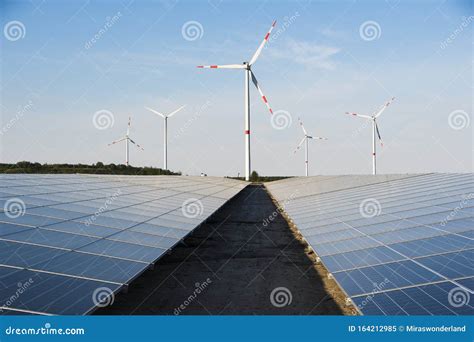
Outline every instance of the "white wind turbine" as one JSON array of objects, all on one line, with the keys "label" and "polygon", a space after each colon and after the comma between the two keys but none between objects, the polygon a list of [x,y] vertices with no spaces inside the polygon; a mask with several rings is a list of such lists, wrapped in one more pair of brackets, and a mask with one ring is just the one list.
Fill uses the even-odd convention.
[{"label": "white wind turbine", "polygon": [[172,112],[167,115],[159,112],[155,110],[148,107],[144,108],[160,116],[164,119],[164,169],[168,171],[167,160],[167,120],[185,107],[185,105]]},{"label": "white wind turbine", "polygon": [[113,145],[122,141],[126,141],[126,160],[125,162],[128,167],[129,165],[129,142],[130,142],[137,146],[139,149],[144,150],[142,147],[129,137],[131,122],[131,117],[129,117],[129,119],[126,133],[125,137],[124,137],[109,144],[107,145],[109,146]]},{"label": "white wind turbine", "polygon": [[373,175],[376,175],[376,134],[383,148],[383,144],[382,140],[376,120],[383,112],[393,101],[396,97],[393,97],[388,101],[376,112],[371,116],[365,115],[361,115],[356,113],[350,112],[346,112],[346,114],[357,116],[372,121],[372,129],[373,133],[372,140],[372,151],[373,171]]},{"label": "white wind turbine", "polygon": [[303,131],[304,135],[303,139],[300,142],[296,148],[294,152],[295,153],[300,149],[304,142],[305,146],[305,176],[308,176],[308,148],[309,146],[308,141],[309,139],[320,140],[327,140],[327,138],[319,137],[308,135],[308,134],[300,118],[298,118],[299,123]]},{"label": "white wind turbine", "polygon": [[249,62],[243,62],[242,64],[218,65],[198,66],[198,68],[206,68],[215,69],[219,68],[226,69],[245,69],[244,99],[245,105],[245,125],[244,129],[245,145],[245,179],[249,182],[251,169],[250,146],[250,99],[249,80],[250,78],[259,92],[264,102],[271,114],[274,114],[265,96],[262,91],[254,74],[251,69],[252,65],[256,62],[270,36],[271,32],[276,24],[275,20],[258,48],[252,57]]}]

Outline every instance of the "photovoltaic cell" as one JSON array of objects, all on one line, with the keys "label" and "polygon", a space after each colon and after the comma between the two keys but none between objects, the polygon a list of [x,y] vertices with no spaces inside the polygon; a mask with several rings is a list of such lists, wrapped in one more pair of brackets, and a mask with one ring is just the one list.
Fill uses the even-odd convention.
[{"label": "photovoltaic cell", "polygon": [[[267,187],[272,195],[280,204],[331,274],[362,314],[375,315],[402,315],[433,314],[459,315],[474,314],[472,299],[474,295],[473,241],[474,237],[474,174],[418,174],[414,175],[347,176],[326,176],[295,178],[267,183]],[[467,299],[462,303],[453,302],[454,291],[461,291]]]},{"label": "photovoltaic cell", "polygon": [[[128,284],[232,197],[245,187],[246,183],[229,179],[205,177],[149,176],[43,175],[0,175],[0,281],[0,314],[85,314],[90,312],[98,305],[93,299],[95,291],[104,289],[110,295]],[[198,212],[189,212],[185,205],[189,199],[198,204]],[[17,299],[11,300],[17,292],[19,286],[28,286]]]}]

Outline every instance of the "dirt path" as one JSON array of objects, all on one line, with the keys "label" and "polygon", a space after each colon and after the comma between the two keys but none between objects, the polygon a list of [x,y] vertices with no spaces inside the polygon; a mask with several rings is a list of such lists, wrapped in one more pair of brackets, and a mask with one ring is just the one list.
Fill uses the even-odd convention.
[{"label": "dirt path", "polygon": [[331,282],[321,278],[325,274],[315,267],[305,246],[295,237],[287,222],[277,211],[276,207],[263,186],[250,185],[228,203],[205,224],[198,228],[192,235],[156,264],[154,270],[148,271],[132,283],[128,291],[117,296],[113,305],[96,311],[96,314],[158,314],[162,315],[185,314],[258,314],[311,314],[315,315],[347,313],[347,309],[341,306],[334,300],[333,295],[340,304],[342,297],[337,289],[331,288]]}]

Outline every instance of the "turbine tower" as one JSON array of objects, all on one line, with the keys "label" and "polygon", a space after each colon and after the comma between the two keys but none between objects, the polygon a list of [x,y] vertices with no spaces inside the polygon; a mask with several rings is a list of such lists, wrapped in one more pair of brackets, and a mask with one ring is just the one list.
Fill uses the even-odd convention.
[{"label": "turbine tower", "polygon": [[393,101],[394,101],[395,97],[393,97],[388,101],[376,112],[372,116],[364,115],[359,114],[351,112],[345,112],[347,114],[360,117],[372,121],[372,157],[373,171],[373,175],[376,175],[376,134],[383,148],[383,143],[376,120]]},{"label": "turbine tower", "polygon": [[126,142],[125,147],[126,148],[125,153],[125,162],[126,166],[129,166],[129,142],[130,142],[137,146],[138,149],[144,150],[142,147],[129,137],[131,122],[131,117],[129,117],[129,119],[126,133],[125,137],[124,137],[109,144],[107,145],[109,146],[113,145],[122,141],[124,141]]},{"label": "turbine tower", "polygon": [[251,165],[250,146],[250,97],[249,80],[252,79],[252,81],[259,92],[264,103],[272,115],[273,112],[251,68],[258,58],[267,42],[272,31],[276,24],[275,20],[258,48],[252,57],[249,62],[243,62],[243,64],[217,65],[198,66],[198,68],[205,68],[216,69],[220,68],[225,69],[241,69],[245,70],[244,96],[245,110],[244,128],[245,146],[245,176],[246,182],[250,180]]},{"label": "turbine tower", "polygon": [[295,153],[300,149],[304,142],[305,146],[305,176],[308,176],[308,146],[309,148],[308,141],[309,139],[320,140],[327,140],[327,138],[319,137],[308,135],[308,134],[300,118],[298,118],[299,123],[303,131],[304,135],[303,139],[300,142],[297,146],[294,152]]},{"label": "turbine tower", "polygon": [[148,107],[144,108],[160,116],[164,119],[164,170],[168,170],[167,161],[167,120],[185,107],[185,105],[172,112],[167,115],[164,114]]}]

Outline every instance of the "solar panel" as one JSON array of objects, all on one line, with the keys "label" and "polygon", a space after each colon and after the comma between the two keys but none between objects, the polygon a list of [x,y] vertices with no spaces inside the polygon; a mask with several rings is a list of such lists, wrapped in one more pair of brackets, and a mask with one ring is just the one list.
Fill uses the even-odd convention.
[{"label": "solar panel", "polygon": [[285,211],[333,277],[360,312],[369,315],[415,315],[419,314],[468,315],[474,314],[474,199],[474,174],[418,174],[414,175],[347,176],[323,176],[288,179],[265,184],[269,191]]},{"label": "solar panel", "polygon": [[126,286],[243,188],[247,183],[228,179],[208,177],[148,176],[44,175],[4,175],[0,179],[0,314],[85,314],[91,312],[107,297],[95,298],[96,290],[105,289],[108,298]]}]

